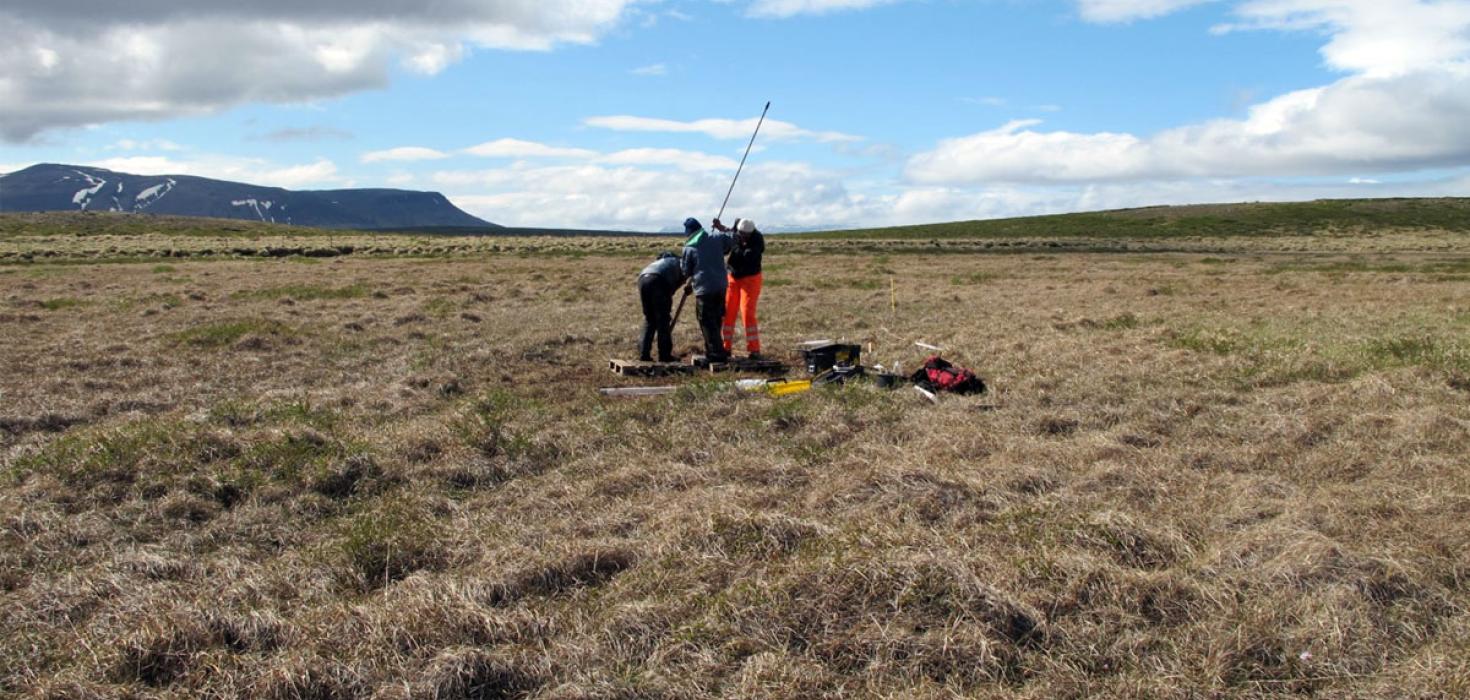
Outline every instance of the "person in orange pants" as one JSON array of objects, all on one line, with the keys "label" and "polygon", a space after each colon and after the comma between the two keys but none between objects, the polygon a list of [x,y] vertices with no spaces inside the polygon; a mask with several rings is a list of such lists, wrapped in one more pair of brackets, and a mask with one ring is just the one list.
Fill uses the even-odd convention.
[{"label": "person in orange pants", "polygon": [[[757,305],[762,286],[762,260],[764,249],[764,237],[750,219],[738,219],[735,228],[734,245],[728,257],[729,284],[722,330],[724,348],[727,353],[733,352],[736,316],[743,317],[747,350],[752,358],[760,358],[761,343],[757,312]],[[729,230],[716,220],[716,230]]]}]

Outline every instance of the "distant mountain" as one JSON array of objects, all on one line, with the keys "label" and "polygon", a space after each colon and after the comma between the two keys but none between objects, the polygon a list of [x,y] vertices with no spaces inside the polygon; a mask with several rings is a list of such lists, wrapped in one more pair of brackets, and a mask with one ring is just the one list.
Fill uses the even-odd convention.
[{"label": "distant mountain", "polygon": [[0,212],[83,211],[107,211],[252,220],[324,228],[376,229],[473,227],[493,230],[501,227],[463,212],[440,193],[385,189],[362,189],[297,191],[182,175],[160,176],[131,175],[94,167],[41,164],[0,177]]}]

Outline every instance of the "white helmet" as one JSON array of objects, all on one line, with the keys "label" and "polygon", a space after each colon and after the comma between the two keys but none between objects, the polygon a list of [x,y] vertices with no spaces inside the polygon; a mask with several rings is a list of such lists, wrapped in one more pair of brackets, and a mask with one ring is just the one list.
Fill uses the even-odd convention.
[{"label": "white helmet", "polygon": [[754,222],[748,219],[741,219],[737,221],[736,228],[739,233],[745,234],[749,234],[755,231],[756,228]]}]

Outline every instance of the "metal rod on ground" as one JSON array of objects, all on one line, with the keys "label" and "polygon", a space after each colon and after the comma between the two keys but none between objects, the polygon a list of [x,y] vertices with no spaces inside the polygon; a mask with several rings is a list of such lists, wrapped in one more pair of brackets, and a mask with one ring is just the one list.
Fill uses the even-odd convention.
[{"label": "metal rod on ground", "polygon": [[721,218],[730,198],[736,183],[741,172],[765,117],[772,102],[768,101],[765,106],[745,152],[725,198],[716,219]]},{"label": "metal rod on ground", "polygon": [[662,387],[633,387],[611,388],[599,388],[599,393],[604,396],[653,396],[670,394],[677,391],[677,387],[671,386],[664,386]]}]

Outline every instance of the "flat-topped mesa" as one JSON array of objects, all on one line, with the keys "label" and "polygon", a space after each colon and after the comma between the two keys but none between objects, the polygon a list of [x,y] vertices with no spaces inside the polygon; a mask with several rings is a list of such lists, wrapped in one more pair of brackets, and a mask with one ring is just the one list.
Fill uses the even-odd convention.
[{"label": "flat-topped mesa", "polygon": [[41,164],[0,177],[0,212],[96,211],[236,219],[326,228],[375,229],[440,227],[489,229],[498,227],[462,211],[440,193],[390,189],[359,189],[298,191],[183,175],[136,175],[92,167],[57,164]]}]

